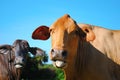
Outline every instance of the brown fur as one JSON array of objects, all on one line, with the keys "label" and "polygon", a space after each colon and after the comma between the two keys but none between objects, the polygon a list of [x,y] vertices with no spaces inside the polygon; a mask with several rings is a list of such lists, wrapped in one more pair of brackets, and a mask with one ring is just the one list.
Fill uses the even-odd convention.
[{"label": "brown fur", "polygon": [[[64,16],[60,18],[52,25],[51,26],[49,30],[50,30],[50,34],[52,43],[52,51],[50,52],[50,56],[51,60],[55,61],[58,60],[66,61],[66,66],[62,67],[61,67],[64,71],[65,72],[66,80],[120,80],[120,42],[119,44],[120,38],[120,30],[111,30],[100,27],[87,24],[76,24],[76,22],[68,15],[64,15]],[[61,53],[57,54],[57,55],[55,58],[53,55],[53,51],[54,49],[58,51],[63,50],[63,51],[67,51],[67,57],[65,58],[61,57],[58,56],[61,55]],[[36,36],[36,35],[32,35],[35,36]],[[39,37],[37,36],[39,38],[40,36]],[[55,52],[54,53],[55,55]]]},{"label": "brown fur", "polygon": [[[13,59],[14,55],[13,53],[14,53],[12,50],[12,46],[10,45],[3,45],[9,49],[7,50],[11,50],[12,51],[7,51],[6,54],[0,53],[0,80],[19,80],[19,78],[21,74],[21,70],[20,69],[18,73],[17,69],[14,67],[14,62],[10,61]],[[1,45],[0,47],[2,47]]]}]

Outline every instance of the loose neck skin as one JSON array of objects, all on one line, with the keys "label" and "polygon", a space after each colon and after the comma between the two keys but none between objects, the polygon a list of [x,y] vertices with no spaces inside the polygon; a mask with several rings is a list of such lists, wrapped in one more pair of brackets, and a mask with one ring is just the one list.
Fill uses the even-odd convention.
[{"label": "loose neck skin", "polygon": [[[65,68],[64,69],[66,79],[64,80],[112,80],[111,75],[110,77],[111,73],[110,74],[109,69],[105,67],[111,66],[107,63],[112,61],[110,60],[98,50],[93,46],[89,43],[84,41],[85,42],[80,42],[77,44],[81,45],[77,47],[79,48],[75,51],[78,53],[75,53],[76,54],[75,57],[70,58],[72,59],[68,59],[72,61],[68,62],[68,66]],[[75,54],[73,52],[69,53],[71,54]]]},{"label": "loose neck skin", "polygon": [[88,46],[88,48],[84,46],[90,45],[87,43],[88,42],[78,40],[78,43],[76,51],[75,49],[70,51],[69,55],[70,54],[76,54],[74,55],[73,55],[68,63],[68,65],[64,70],[66,79],[64,80],[80,80],[81,78],[80,77],[84,71],[82,71],[86,69],[84,69],[86,65],[86,62],[88,54],[85,54],[88,52],[85,52],[89,50],[86,50],[90,48]]}]

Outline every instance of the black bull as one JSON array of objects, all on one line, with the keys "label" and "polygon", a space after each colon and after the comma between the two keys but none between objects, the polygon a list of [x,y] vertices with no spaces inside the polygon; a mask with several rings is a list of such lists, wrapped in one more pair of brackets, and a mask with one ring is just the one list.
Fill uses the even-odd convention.
[{"label": "black bull", "polygon": [[44,56],[45,54],[45,53],[42,49],[35,47],[30,47],[27,41],[25,40],[14,40],[16,41],[12,44],[14,45],[0,45],[0,80],[20,80],[20,78],[22,71],[23,67],[27,66],[26,65],[27,55],[30,51],[33,55],[37,55]]}]

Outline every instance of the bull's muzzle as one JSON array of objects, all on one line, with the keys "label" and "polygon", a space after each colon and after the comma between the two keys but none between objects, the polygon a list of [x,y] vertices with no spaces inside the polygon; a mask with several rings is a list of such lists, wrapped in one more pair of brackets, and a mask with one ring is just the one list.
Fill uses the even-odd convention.
[{"label": "bull's muzzle", "polygon": [[59,68],[61,68],[65,66],[66,64],[67,51],[65,50],[52,49],[50,55],[51,60],[53,61],[53,65]]},{"label": "bull's muzzle", "polygon": [[25,64],[25,59],[22,57],[16,57],[15,60],[14,64],[16,68],[22,68]]}]

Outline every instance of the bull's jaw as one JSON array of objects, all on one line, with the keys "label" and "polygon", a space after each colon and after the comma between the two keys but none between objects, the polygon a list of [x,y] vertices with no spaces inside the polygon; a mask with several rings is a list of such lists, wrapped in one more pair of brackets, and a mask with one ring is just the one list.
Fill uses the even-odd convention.
[{"label": "bull's jaw", "polygon": [[55,60],[57,61],[53,61],[53,65],[58,68],[63,68],[67,66],[67,63],[65,61],[59,60]]}]

